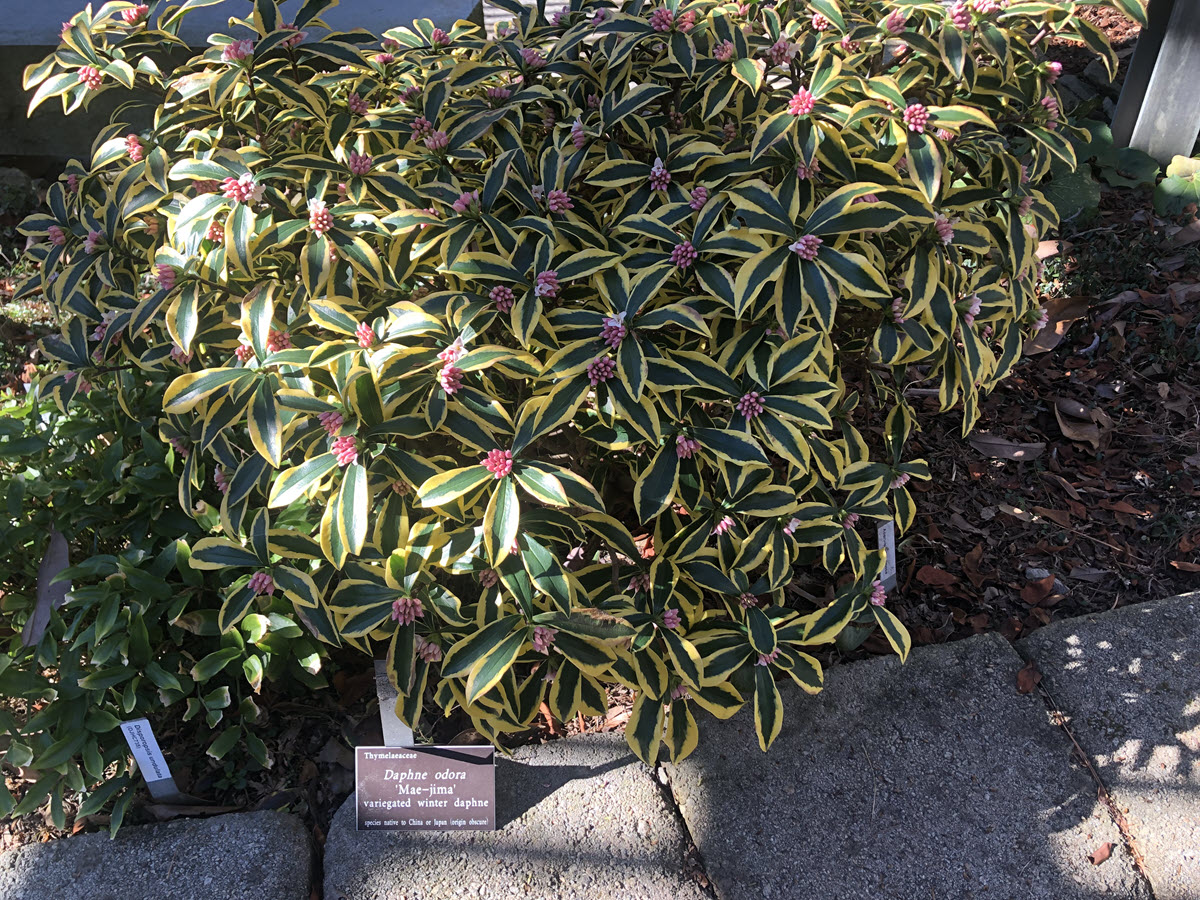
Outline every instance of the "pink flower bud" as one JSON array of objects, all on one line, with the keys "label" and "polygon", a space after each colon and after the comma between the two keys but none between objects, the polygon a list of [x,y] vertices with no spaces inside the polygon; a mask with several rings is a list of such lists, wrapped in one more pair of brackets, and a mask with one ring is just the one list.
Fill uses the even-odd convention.
[{"label": "pink flower bud", "polygon": [[373,158],[369,155],[362,155],[352,151],[349,157],[348,166],[352,174],[360,176],[366,175],[371,171],[373,164]]},{"label": "pink flower bud", "polygon": [[510,311],[515,301],[515,297],[511,289],[504,285],[497,285],[491,289],[488,296],[491,301],[495,303],[498,310],[502,313],[506,313]]},{"label": "pink flower bud", "polygon": [[673,178],[667,169],[661,158],[656,158],[650,172],[649,178],[649,182],[652,189],[658,191],[666,191]]},{"label": "pink flower bud", "polygon": [[511,473],[513,466],[513,456],[511,450],[494,449],[489,451],[482,463],[487,470],[494,475],[497,480],[504,478]]},{"label": "pink flower bud", "polygon": [[125,9],[121,11],[121,17],[126,24],[132,25],[136,25],[147,19],[149,12],[149,6],[146,4],[140,4],[134,7]]},{"label": "pink flower bud", "polygon": [[254,42],[251,40],[239,40],[226,45],[222,52],[221,59],[227,63],[241,63],[252,56],[254,49]]},{"label": "pink flower bud", "polygon": [[369,107],[367,102],[357,93],[351,93],[347,99],[347,105],[349,110],[357,115],[365,115],[368,111]]},{"label": "pink flower bud", "polygon": [[790,245],[789,249],[796,253],[802,259],[808,261],[814,260],[817,256],[819,251],[819,247],[823,244],[823,240],[819,237],[814,235],[805,235]]},{"label": "pink flower bud", "polygon": [[815,98],[806,88],[802,88],[789,100],[788,111],[790,115],[797,116],[807,115],[812,112],[815,106]]},{"label": "pink flower bud", "polygon": [[334,220],[324,200],[314,198],[308,201],[309,219],[309,226],[313,233],[322,237],[334,227]]},{"label": "pink flower bud", "polygon": [[97,68],[90,66],[83,66],[78,71],[79,82],[85,86],[88,90],[98,90],[103,81],[103,73]]},{"label": "pink flower bud", "polygon": [[736,411],[747,419],[752,419],[762,414],[765,408],[762,402],[762,395],[756,391],[749,391],[740,398],[735,405]]},{"label": "pink flower bud", "polygon": [[248,582],[247,586],[254,595],[273,595],[275,590],[275,585],[272,576],[264,572],[257,572],[252,575]]},{"label": "pink flower bud", "polygon": [[552,298],[557,297],[560,287],[556,270],[549,270],[537,274],[535,281],[535,295],[539,297],[548,298]]},{"label": "pink flower bud", "polygon": [[551,646],[554,642],[557,635],[557,630],[539,625],[534,627],[531,642],[535,651],[544,654],[548,654]]},{"label": "pink flower bud", "polygon": [[929,114],[927,109],[924,105],[914,102],[907,107],[903,114],[903,121],[909,130],[916,133],[924,133],[925,127],[929,118]]},{"label": "pink flower bud", "polygon": [[402,626],[411,625],[416,619],[424,617],[423,605],[420,599],[413,597],[403,597],[393,601],[391,619]]},{"label": "pink flower bud", "polygon": [[680,610],[673,608],[665,610],[662,617],[662,622],[664,627],[671,630],[677,629],[682,622],[682,616]]},{"label": "pink flower bud", "polygon": [[670,255],[671,262],[677,267],[681,269],[688,269],[698,258],[698,252],[694,247],[690,241],[686,239],[673,248]]},{"label": "pink flower bud", "polygon": [[563,213],[575,207],[570,198],[566,191],[556,189],[550,191],[547,198],[547,205],[550,212],[557,214]]},{"label": "pink flower bud", "polygon": [[616,361],[607,356],[602,356],[596,358],[587,365],[586,374],[590,384],[594,387],[615,377],[616,371]]},{"label": "pink flower bud", "polygon": [[708,201],[709,197],[709,191],[707,187],[703,186],[698,186],[691,190],[689,207],[695,211],[701,211]]},{"label": "pink flower bud", "polygon": [[164,290],[171,290],[175,287],[177,278],[177,270],[172,266],[165,264],[157,264],[155,268],[156,270],[156,276],[160,286]]},{"label": "pink flower bud", "polygon": [[332,451],[338,466],[343,467],[356,462],[358,457],[357,437],[350,435],[334,438],[332,446]]}]

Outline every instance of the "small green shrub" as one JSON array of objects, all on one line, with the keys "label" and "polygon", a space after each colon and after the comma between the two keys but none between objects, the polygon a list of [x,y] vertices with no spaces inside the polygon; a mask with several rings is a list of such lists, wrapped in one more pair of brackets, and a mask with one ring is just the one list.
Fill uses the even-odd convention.
[{"label": "small green shrub", "polygon": [[[270,766],[269,750],[255,728],[261,712],[256,699],[265,680],[314,688],[322,685],[320,645],[304,632],[291,604],[281,597],[241,619],[238,627],[222,633],[217,622],[225,576],[189,566],[190,546],[218,524],[216,509],[193,508],[191,517],[174,502],[178,481],[168,458],[171,449],[151,433],[163,389],[139,386],[124,398],[128,406],[149,412],[140,420],[131,418],[102,386],[76,396],[67,415],[31,400],[0,410],[0,493],[5,497],[6,513],[0,520],[0,555],[6,562],[2,575],[0,609],[6,627],[0,651],[0,695],[24,701],[25,716],[0,708],[0,727],[10,734],[3,761],[38,774],[18,804],[0,784],[0,813],[25,814],[50,799],[52,818],[60,828],[65,826],[64,798],[103,782],[77,811],[84,816],[112,802],[112,827],[115,832],[133,795],[120,721],[144,716],[169,723],[178,741],[249,768]],[[63,570],[57,609],[51,578],[65,562],[69,550],[73,564]],[[43,555],[53,560],[43,571]]]},{"label": "small green shrub", "polygon": [[[505,0],[515,19],[495,41],[464,21],[446,33],[425,19],[383,35],[325,34],[316,17],[330,3],[308,0],[290,28],[267,0],[238,29],[172,72],[160,61],[185,10],[124,22],[125,2],[74,17],[58,52],[26,75],[37,102],[59,95],[68,109],[119,86],[153,97],[153,128],[137,134],[116,123],[98,137],[92,160],[50,191],[50,211],[25,223],[41,273],[25,290],[47,294],[70,318],[45,347],[64,367],[39,392],[68,408],[85,382],[107,385],[133,413],[139,384],[165,386],[158,427],[184,510],[219,509],[215,533],[192,544],[191,563],[226,581],[218,622],[224,634],[282,594],[319,639],[369,649],[384,641],[403,719],[415,723],[425,703],[465,710],[487,737],[527,727],[544,700],[560,720],[604,709],[606,682],[627,684],[637,695],[626,737],[642,759],[685,756],[697,743],[695,707],[726,717],[751,701],[764,749],[780,731],[779,675],[818,692],[823,669],[811,652],[851,623],[875,623],[903,656],[910,641],[877,582],[884,555],[859,533],[870,522],[912,523],[916,509],[905,482],[930,476],[904,449],[917,423],[904,391],[917,380],[937,387],[943,410],[962,405],[965,432],[978,418],[978,397],[1005,376],[1043,316],[1035,286],[1037,238],[1057,217],[1037,188],[1055,160],[1075,164],[1042,45],[1050,34],[1081,38],[1115,64],[1102,34],[1065,3],[811,1],[806,4],[576,4],[554,20]],[[836,582],[816,604],[789,590],[797,566],[824,568]]]}]

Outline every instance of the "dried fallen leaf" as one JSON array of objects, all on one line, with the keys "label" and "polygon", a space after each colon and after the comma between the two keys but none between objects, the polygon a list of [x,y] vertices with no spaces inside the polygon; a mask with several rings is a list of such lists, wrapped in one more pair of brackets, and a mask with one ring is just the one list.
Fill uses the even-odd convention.
[{"label": "dried fallen leaf", "polygon": [[962,557],[962,566],[964,572],[976,588],[982,587],[986,579],[986,575],[980,571],[979,566],[983,556],[983,544],[979,543],[970,551]]},{"label": "dried fallen leaf", "polygon": [[1062,527],[1067,528],[1071,528],[1071,516],[1069,511],[1051,509],[1039,506],[1034,506],[1031,511],[1037,515],[1049,519]]},{"label": "dried fallen leaf", "polygon": [[1053,350],[1063,339],[1073,323],[1086,316],[1090,305],[1090,298],[1082,296],[1055,298],[1047,303],[1045,308],[1048,316],[1048,324],[1038,332],[1036,336],[1025,342],[1023,350],[1024,355],[1033,355]]},{"label": "dried fallen leaf", "polygon": [[[995,507],[1001,512],[1027,522],[1032,522],[1034,518],[1033,514],[1023,509],[1002,502],[998,502]],[[983,518],[988,518],[985,514]]]},{"label": "dried fallen leaf", "polygon": [[1056,240],[1044,240],[1040,241],[1036,251],[1036,255],[1039,260],[1049,259],[1062,253],[1068,253],[1072,250],[1074,246],[1073,242]]},{"label": "dried fallen leaf", "polygon": [[1183,572],[1196,573],[1200,573],[1200,564],[1179,560],[1174,560],[1169,563],[1172,566]]},{"label": "dried fallen leaf", "polygon": [[1021,599],[1030,606],[1036,606],[1049,597],[1054,587],[1055,577],[1052,573],[1045,578],[1029,582],[1020,592]]},{"label": "dried fallen leaf", "polygon": [[918,581],[930,586],[939,587],[948,587],[957,583],[958,580],[956,576],[942,569],[929,565],[924,565],[917,573],[916,577]]},{"label": "dried fallen leaf", "polygon": [[1089,859],[1093,865],[1099,865],[1110,858],[1114,846],[1114,842],[1106,842],[1098,847],[1093,853],[1089,854]]},{"label": "dried fallen leaf", "polygon": [[1093,583],[1098,583],[1102,582],[1113,574],[1111,570],[1079,566],[1071,569],[1067,576],[1073,579]]},{"label": "dried fallen leaf", "polygon": [[1081,500],[1081,496],[1076,488],[1062,476],[1051,472],[1042,472],[1041,477],[1045,480],[1059,487],[1073,499],[1077,501]]},{"label": "dried fallen leaf", "polygon": [[1024,694],[1029,694],[1035,689],[1042,679],[1042,675],[1036,666],[1034,662],[1030,661],[1017,673],[1017,688],[1019,693]]},{"label": "dried fallen leaf", "polygon": [[1060,397],[1055,400],[1054,412],[1063,435],[1070,440],[1091,444],[1094,450],[1099,450],[1101,441],[1101,429],[1093,419],[1091,410],[1076,401]]},{"label": "dried fallen leaf", "polygon": [[974,449],[983,455],[992,458],[1024,461],[1035,460],[1043,454],[1046,445],[1042,442],[1015,442],[991,434],[980,433],[969,436],[968,441]]}]

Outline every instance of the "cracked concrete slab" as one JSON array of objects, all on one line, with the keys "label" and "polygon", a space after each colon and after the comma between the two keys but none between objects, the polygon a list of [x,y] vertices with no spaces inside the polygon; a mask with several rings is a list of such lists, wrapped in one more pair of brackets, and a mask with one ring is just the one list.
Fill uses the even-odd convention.
[{"label": "cracked concrete slab", "polygon": [[[1015,679],[1023,661],[1001,637],[989,634],[961,642],[916,650],[904,666],[892,657],[831,668],[824,692],[812,698],[790,685],[783,689],[786,711],[782,733],[767,755],[760,752],[749,708],[728,721],[703,723],[700,747],[690,759],[669,770],[672,790],[721,900],[746,898],[867,900],[932,898],[962,900],[1093,900],[1104,897],[1150,900],[1090,777],[1071,761],[1071,746],[1036,695],[1019,695]],[[1107,843],[1113,844],[1111,858],[1094,866],[1087,857]]]},{"label": "cracked concrete slab", "polygon": [[1200,896],[1200,596],[1199,592],[1061,622],[1039,630],[1018,645],[1018,649],[1037,664],[1053,703],[1070,718],[1068,724],[1127,819],[1137,848],[1142,853],[1156,900],[1194,900]]},{"label": "cracked concrete slab", "polygon": [[419,900],[466,897],[484,899],[517,897],[592,900],[599,898],[651,900],[705,900],[712,897],[693,876],[685,833],[673,805],[651,771],[634,757],[619,734],[599,734],[561,740],[517,750],[512,758],[497,761],[497,832],[356,832],[353,797],[335,815],[325,846],[325,899],[332,900]]},{"label": "cracked concrete slab", "polygon": [[206,819],[184,819],[163,824],[123,828],[111,841],[107,832],[80,835],[44,844],[29,845],[0,855],[0,896],[6,900],[50,900],[55,897],[82,900],[309,900],[311,852],[308,832],[298,817],[274,811],[222,815]]}]

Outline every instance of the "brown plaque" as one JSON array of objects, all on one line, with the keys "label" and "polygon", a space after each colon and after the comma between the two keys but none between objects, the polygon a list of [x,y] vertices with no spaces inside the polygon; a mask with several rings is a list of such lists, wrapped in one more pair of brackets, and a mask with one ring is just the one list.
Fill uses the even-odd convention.
[{"label": "brown plaque", "polygon": [[419,746],[410,748],[388,747],[356,747],[356,805],[358,830],[495,830],[495,748],[491,746]]}]

